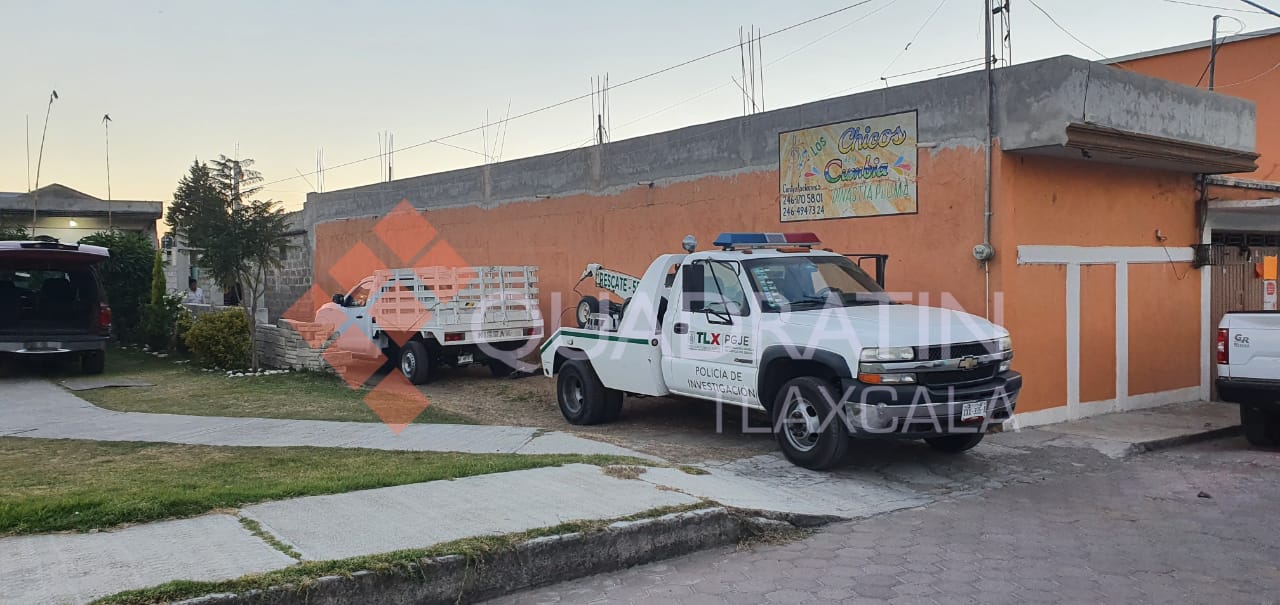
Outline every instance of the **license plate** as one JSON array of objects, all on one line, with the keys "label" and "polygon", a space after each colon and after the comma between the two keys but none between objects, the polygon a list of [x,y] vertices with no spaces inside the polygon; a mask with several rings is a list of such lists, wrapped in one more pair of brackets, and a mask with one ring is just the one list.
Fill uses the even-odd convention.
[{"label": "license plate", "polygon": [[987,411],[987,402],[983,401],[979,402],[962,403],[961,420],[964,421],[984,417]]},{"label": "license plate", "polygon": [[519,329],[498,329],[496,330],[487,330],[482,333],[482,338],[486,340],[520,337],[523,333],[523,331]]},{"label": "license plate", "polygon": [[474,358],[473,354],[460,354],[457,358],[457,365],[468,365],[474,363]]}]

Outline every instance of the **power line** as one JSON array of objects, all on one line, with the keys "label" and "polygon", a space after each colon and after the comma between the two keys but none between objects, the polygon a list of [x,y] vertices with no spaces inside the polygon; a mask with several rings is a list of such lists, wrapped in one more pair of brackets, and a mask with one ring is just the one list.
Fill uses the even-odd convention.
[{"label": "power line", "polygon": [[1280,61],[1270,68],[1252,77],[1245,80],[1224,85],[1219,85],[1215,87],[1217,89],[1228,88],[1249,83],[1257,80],[1275,71],[1280,68]]},{"label": "power line", "polygon": [[[439,137],[406,146],[395,151],[401,152],[471,133],[495,125],[526,117],[590,98],[593,93],[587,93],[537,108],[493,122],[470,128]],[[618,88],[632,84],[738,49],[738,45],[734,44],[670,66],[627,80],[617,85],[610,85],[607,90]],[[806,20],[790,25],[759,37],[761,39],[771,37],[850,10],[869,3],[874,0],[860,0],[860,1]],[[382,155],[374,155],[336,165],[325,170],[342,168],[379,158]],[[264,183],[264,186],[290,181],[300,177],[292,176]]]},{"label": "power line", "polygon": [[1230,8],[1181,0],[1162,0],[1162,1],[1173,4],[1177,4],[1195,7],[1205,8],[1222,11],[1223,11],[1258,14],[1267,14],[1262,11],[1246,9]]},{"label": "power line", "polygon": [[1028,2],[1042,13],[1049,19],[1051,23],[1068,36],[1078,43],[1104,59],[1110,58],[1108,56],[1088,44],[1070,32],[1042,7],[1034,0],[1028,0]]},{"label": "power line", "polygon": [[928,25],[943,7],[948,0],[941,0],[932,12],[927,17],[901,51],[898,52],[882,71],[881,75],[882,79],[888,71],[910,48]]}]

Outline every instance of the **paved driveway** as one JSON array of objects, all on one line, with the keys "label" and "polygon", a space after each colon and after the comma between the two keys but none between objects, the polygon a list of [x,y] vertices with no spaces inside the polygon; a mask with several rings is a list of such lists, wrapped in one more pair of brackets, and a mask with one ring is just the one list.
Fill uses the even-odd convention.
[{"label": "paved driveway", "polygon": [[1275,531],[1280,499],[1280,454],[1249,449],[1240,437],[1118,461],[1110,461],[1093,470],[1067,470],[972,496],[832,526],[803,541],[742,551],[720,549],[505,597],[493,603],[821,603],[838,601],[872,603],[1275,603],[1280,590],[1280,532]]}]

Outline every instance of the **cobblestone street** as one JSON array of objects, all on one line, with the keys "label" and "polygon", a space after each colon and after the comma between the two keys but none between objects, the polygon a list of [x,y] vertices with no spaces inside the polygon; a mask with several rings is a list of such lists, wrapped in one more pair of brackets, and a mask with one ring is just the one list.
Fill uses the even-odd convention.
[{"label": "cobblestone street", "polygon": [[1280,598],[1280,533],[1275,530],[1280,509],[1280,454],[1250,449],[1241,438],[1232,438],[1070,470],[1058,466],[1052,474],[978,493],[946,498],[927,506],[829,526],[798,542],[739,549],[720,549],[508,596],[493,603],[812,603],[816,602],[965,603],[1274,603]]}]

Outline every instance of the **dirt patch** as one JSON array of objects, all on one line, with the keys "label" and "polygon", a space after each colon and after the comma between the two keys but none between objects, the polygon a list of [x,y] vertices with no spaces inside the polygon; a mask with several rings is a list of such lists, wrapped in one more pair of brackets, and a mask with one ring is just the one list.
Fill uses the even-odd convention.
[{"label": "dirt patch", "polygon": [[617,422],[593,426],[574,426],[565,421],[559,410],[555,395],[554,380],[541,376],[513,379],[494,379],[484,369],[446,370],[435,381],[420,388],[440,410],[479,424],[529,426],[564,432],[611,443],[678,462],[695,462],[736,459],[774,451],[776,447],[763,414],[751,413],[744,420],[742,408],[686,399],[627,397],[622,416]]},{"label": "dirt patch", "polygon": [[639,479],[640,475],[647,471],[646,467],[626,465],[611,465],[602,467],[602,472],[606,475],[614,478],[632,480]]}]

